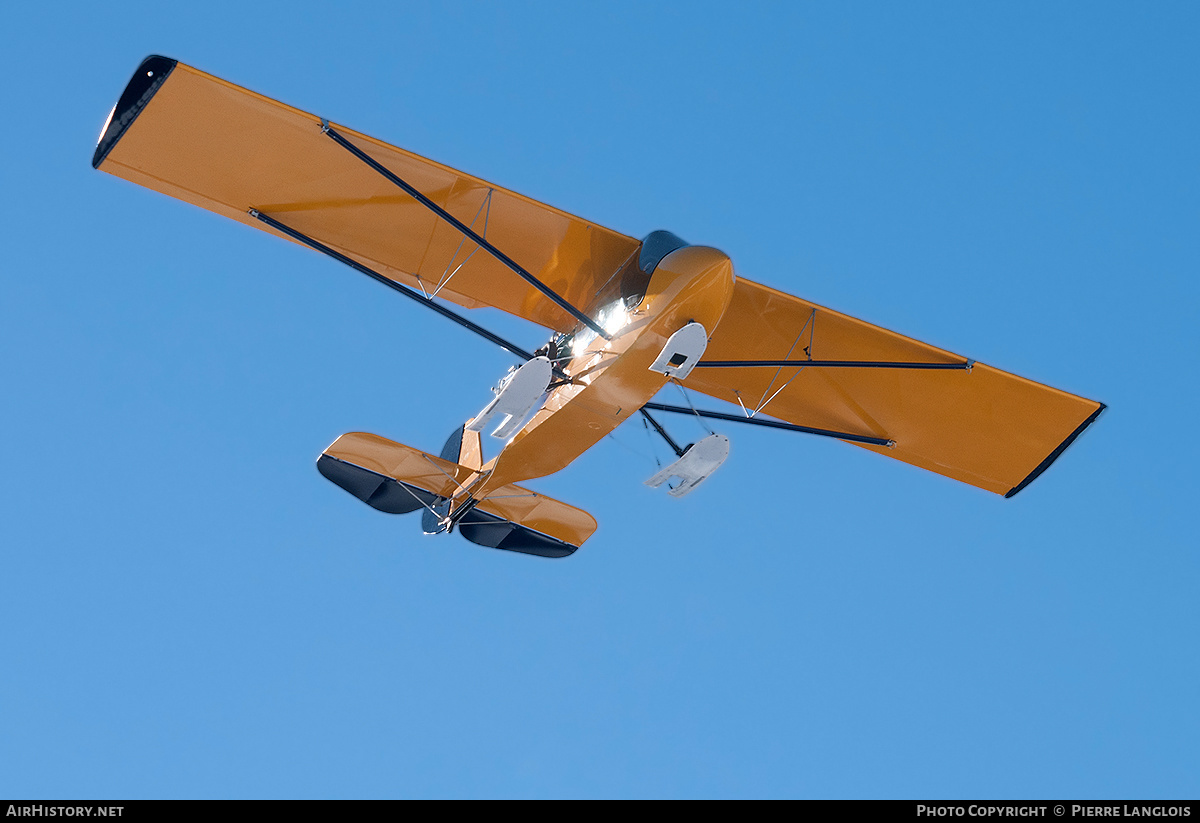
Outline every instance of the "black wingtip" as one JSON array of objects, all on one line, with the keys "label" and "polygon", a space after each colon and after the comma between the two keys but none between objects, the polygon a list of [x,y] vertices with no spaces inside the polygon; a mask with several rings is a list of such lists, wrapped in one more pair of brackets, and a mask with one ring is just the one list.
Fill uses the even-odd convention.
[{"label": "black wingtip", "polygon": [[116,144],[166,80],[177,64],[176,60],[152,54],[143,60],[124,90],[111,113],[95,150],[92,161],[93,168],[98,168]]},{"label": "black wingtip", "polygon": [[1051,466],[1061,455],[1100,415],[1108,407],[1100,402],[1098,408],[1085,420],[1029,474],[1026,478],[1004,495],[1006,499],[1013,497],[1031,483]]}]

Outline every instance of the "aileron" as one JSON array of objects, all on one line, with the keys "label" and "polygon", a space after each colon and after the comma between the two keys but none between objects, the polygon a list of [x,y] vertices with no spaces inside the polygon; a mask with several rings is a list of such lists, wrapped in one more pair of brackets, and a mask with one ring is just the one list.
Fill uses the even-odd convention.
[{"label": "aileron", "polygon": [[[412,288],[429,292],[441,285],[439,296],[464,307],[493,306],[552,329],[570,331],[578,319],[488,254],[476,254],[464,263],[459,232],[322,132],[321,118],[221,80],[178,62],[117,133],[110,124],[95,161],[100,169],[262,229],[246,212],[252,208],[288,221],[292,227]],[[535,277],[559,290],[563,301],[590,311],[601,286],[639,246],[636,240],[339,125],[330,124],[341,138],[403,179],[429,201],[481,235]],[[489,200],[486,234],[476,216],[485,200]],[[166,58],[150,58],[139,68],[131,89],[153,62]],[[446,283],[447,268],[457,260],[462,266]]]}]

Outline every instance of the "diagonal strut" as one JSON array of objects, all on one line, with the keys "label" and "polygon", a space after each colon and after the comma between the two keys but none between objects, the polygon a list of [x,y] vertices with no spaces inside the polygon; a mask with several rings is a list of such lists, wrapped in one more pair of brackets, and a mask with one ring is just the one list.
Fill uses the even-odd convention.
[{"label": "diagonal strut", "polygon": [[252,208],[248,213],[260,221],[307,246],[347,265],[409,298],[430,308],[442,315],[524,360],[534,360],[534,355],[499,336],[479,326],[461,315],[389,278],[277,220]]}]

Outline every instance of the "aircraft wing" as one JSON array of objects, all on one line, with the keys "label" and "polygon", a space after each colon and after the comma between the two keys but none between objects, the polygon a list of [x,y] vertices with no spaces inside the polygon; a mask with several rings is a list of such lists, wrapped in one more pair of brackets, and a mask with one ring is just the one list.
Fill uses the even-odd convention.
[{"label": "aircraft wing", "polygon": [[[330,137],[321,118],[230,83],[168,58],[153,56],[142,62],[111,115],[93,158],[93,167],[286,238],[248,213],[252,208],[397,282],[469,308],[492,306],[564,333],[578,325],[575,318],[409,194],[403,191]],[[495,246],[573,306],[589,312],[598,292],[639,249],[639,241],[339,125],[333,131]]]},{"label": "aircraft wing", "polygon": [[[739,277],[730,304],[699,365],[682,384],[686,387],[796,425],[883,438],[895,442],[892,446],[854,444],[1004,496],[1013,496],[1044,471],[1103,410],[1104,405],[1002,371]],[[704,363],[810,360],[814,366],[706,367]]]}]

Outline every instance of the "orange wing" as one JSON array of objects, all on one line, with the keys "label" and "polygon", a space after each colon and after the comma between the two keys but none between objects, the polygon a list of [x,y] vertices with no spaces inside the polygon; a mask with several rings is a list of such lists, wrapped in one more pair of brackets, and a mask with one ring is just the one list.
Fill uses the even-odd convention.
[{"label": "orange wing", "polygon": [[697,367],[684,382],[684,386],[794,424],[894,440],[892,447],[855,444],[992,492],[1011,496],[1037,477],[1103,411],[1103,404],[1021,378],[747,280],[739,279],[730,305],[710,341],[702,362],[812,359],[817,362],[859,362],[955,364],[964,368],[938,369],[799,366],[721,368]]},{"label": "orange wing", "polygon": [[[574,317],[464,235],[323,133],[324,122],[317,117],[166,58],[150,57],[139,67],[109,119],[92,162],[95,167],[286,238],[249,214],[254,209],[394,281],[467,307],[492,306],[558,331],[569,332],[579,325]],[[893,440],[894,447],[862,446],[1008,497],[1037,477],[1102,410],[1104,406],[976,363],[969,372],[817,367],[695,369],[686,386],[795,424]],[[640,242],[339,125],[333,131],[488,241],[571,305],[594,317],[600,295],[637,255]],[[707,361],[801,359],[809,335],[814,360],[964,363],[958,356],[746,280],[738,280],[730,306],[708,344]]]},{"label": "orange wing", "polygon": [[[578,325],[574,318],[452,227],[324,135],[322,119],[167,58],[149,57],[142,63],[114,110],[93,158],[94,167],[269,232],[248,210],[258,210],[398,282],[469,308],[492,306],[564,333]],[[599,291],[639,249],[639,241],[339,125],[337,132],[495,246],[571,304],[589,312]]]}]

